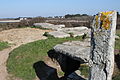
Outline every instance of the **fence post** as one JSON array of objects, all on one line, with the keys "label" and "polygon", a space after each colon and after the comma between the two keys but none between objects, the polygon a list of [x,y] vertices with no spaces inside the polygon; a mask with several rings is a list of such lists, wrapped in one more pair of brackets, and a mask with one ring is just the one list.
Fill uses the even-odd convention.
[{"label": "fence post", "polygon": [[116,11],[110,11],[108,12],[101,12],[96,15],[93,21],[93,23],[91,33],[91,45],[90,62],[91,63],[90,70],[90,75],[89,80],[112,80],[112,76],[114,67],[114,46],[115,40],[116,24],[116,20],[117,16]]}]

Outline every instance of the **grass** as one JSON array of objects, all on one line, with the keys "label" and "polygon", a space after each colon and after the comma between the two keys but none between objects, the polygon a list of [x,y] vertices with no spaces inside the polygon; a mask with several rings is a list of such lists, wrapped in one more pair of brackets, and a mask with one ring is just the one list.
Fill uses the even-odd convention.
[{"label": "grass", "polygon": [[[60,39],[56,38],[49,38],[45,40],[41,40],[30,43],[23,45],[22,45],[19,47],[13,50],[10,54],[7,64],[8,72],[13,75],[13,76],[18,77],[24,80],[33,80],[35,77],[35,72],[33,68],[33,64],[38,61],[44,61],[44,57],[47,56],[47,52],[51,49],[57,44],[58,44],[62,43],[66,41],[77,40],[81,40],[81,37],[71,38],[72,37],[68,38],[64,38]],[[60,74],[62,74],[61,72]]]},{"label": "grass", "polygon": [[116,31],[116,36],[117,34],[120,38],[120,29]]},{"label": "grass", "polygon": [[9,47],[9,44],[6,42],[0,42],[0,51],[4,49]]},{"label": "grass", "polygon": [[120,80],[120,75],[117,76],[112,79],[113,80]]},{"label": "grass", "polygon": [[115,49],[119,49],[120,51],[120,38],[119,40],[117,39],[115,43]]},{"label": "grass", "polygon": [[[119,49],[120,51],[120,39],[116,39],[115,45],[115,49]],[[117,34],[120,38],[120,30],[117,30],[116,32],[116,36]],[[119,54],[120,54],[120,53],[119,52]]]},{"label": "grass", "polygon": [[81,73],[81,75],[84,75],[87,79],[89,76],[89,66],[85,64],[81,65],[79,69]]},{"label": "grass", "polygon": [[64,76],[64,72],[60,71],[58,73],[59,76]]},{"label": "grass", "polygon": [[[120,39],[116,39],[115,45],[115,49],[119,49],[120,51]],[[120,80],[120,74],[119,74],[112,79],[113,80]],[[120,37],[120,30],[117,30],[116,33],[116,35]],[[120,54],[120,53],[119,52],[119,54]]]}]

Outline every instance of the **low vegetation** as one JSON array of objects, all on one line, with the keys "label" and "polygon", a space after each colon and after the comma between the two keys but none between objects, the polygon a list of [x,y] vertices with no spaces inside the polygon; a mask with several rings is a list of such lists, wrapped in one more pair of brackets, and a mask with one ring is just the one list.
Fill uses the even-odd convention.
[{"label": "low vegetation", "polygon": [[89,66],[86,64],[82,64],[79,69],[81,73],[81,75],[85,77],[86,78],[90,77],[89,76],[88,72],[89,74]]},{"label": "low vegetation", "polygon": [[0,51],[4,49],[9,47],[9,44],[6,42],[0,42]]},{"label": "low vegetation", "polygon": [[[115,49],[116,49],[120,51],[120,39],[116,39],[115,45]],[[119,74],[116,75],[113,79],[114,80],[120,80],[120,79],[120,69],[118,73],[119,73]],[[120,37],[120,30],[117,30],[116,33],[116,35]],[[116,54],[120,54],[120,52],[118,53]]]},{"label": "low vegetation", "polygon": [[[22,20],[22,21],[18,23],[19,22],[13,23],[0,23],[0,31],[5,30],[17,28],[21,28],[33,26],[34,23],[44,23],[46,19],[42,17],[36,17],[32,18],[28,18],[28,20]],[[16,18],[15,20],[20,20]],[[6,20],[7,20],[7,19],[6,18]],[[8,18],[8,20],[9,20],[9,19]]]},{"label": "low vegetation", "polygon": [[[120,50],[120,39],[116,39],[115,45],[115,49]],[[117,30],[116,33],[116,35],[120,37],[120,30]],[[119,52],[119,54],[120,54],[120,53]]]},{"label": "low vegetation", "polygon": [[[58,44],[62,43],[66,41],[81,40],[81,37],[69,38],[61,38],[63,39],[53,38],[51,37],[45,40],[41,40],[26,44],[19,47],[15,49],[11,52],[7,63],[8,71],[11,74],[16,77],[22,78],[24,80],[33,80],[35,77],[35,72],[33,68],[33,64],[36,62],[40,61],[44,61],[45,56],[47,56],[47,52],[51,49],[57,44]],[[58,73],[62,74],[61,72]]]},{"label": "low vegetation", "polygon": [[113,80],[120,80],[120,76],[115,76],[117,77],[113,78]]},{"label": "low vegetation", "polygon": [[120,50],[120,39],[117,39],[115,43],[117,43],[115,45],[115,49],[116,49]]},{"label": "low vegetation", "polygon": [[116,31],[117,36],[119,36],[120,38],[120,29]]}]

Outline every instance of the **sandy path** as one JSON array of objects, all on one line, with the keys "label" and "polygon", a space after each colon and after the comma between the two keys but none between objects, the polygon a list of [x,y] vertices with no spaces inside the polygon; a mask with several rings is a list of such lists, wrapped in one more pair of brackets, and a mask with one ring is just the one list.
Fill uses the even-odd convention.
[{"label": "sandy path", "polygon": [[6,66],[6,62],[8,58],[9,54],[14,48],[10,48],[6,49],[2,50],[4,51],[0,51],[0,80],[8,80],[6,79],[8,75]]},{"label": "sandy path", "polygon": [[0,52],[0,80],[8,80],[8,75],[6,66],[6,62],[9,56],[9,54],[12,50],[21,45],[24,44],[38,40],[45,39],[47,38],[43,36],[44,32],[48,32],[51,30],[43,30],[31,28],[22,28],[20,29],[13,29],[0,32],[0,41],[7,41],[7,42],[12,44],[13,45],[9,48],[5,49],[1,51]]}]

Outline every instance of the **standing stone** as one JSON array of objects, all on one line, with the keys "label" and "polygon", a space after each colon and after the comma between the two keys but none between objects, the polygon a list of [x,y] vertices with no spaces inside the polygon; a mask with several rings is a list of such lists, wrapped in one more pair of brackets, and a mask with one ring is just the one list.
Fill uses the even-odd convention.
[{"label": "standing stone", "polygon": [[114,67],[114,45],[115,39],[116,23],[116,17],[117,19],[116,11],[112,11],[108,12],[101,12],[97,15],[96,15],[94,20],[93,21],[91,36],[91,46],[90,63],[90,75],[89,80],[112,80],[112,76]]}]

